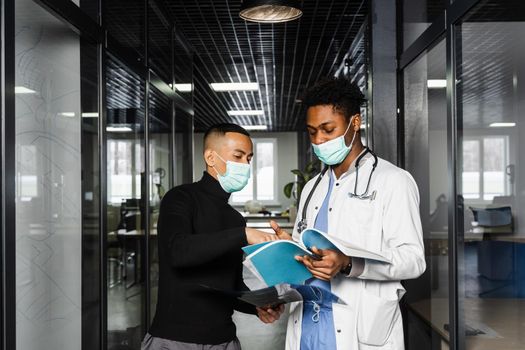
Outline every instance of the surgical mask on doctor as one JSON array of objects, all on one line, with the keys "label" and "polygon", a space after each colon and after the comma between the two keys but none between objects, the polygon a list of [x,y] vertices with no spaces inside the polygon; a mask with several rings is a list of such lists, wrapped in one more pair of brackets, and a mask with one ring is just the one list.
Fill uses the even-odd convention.
[{"label": "surgical mask on doctor", "polygon": [[226,165],[226,171],[224,175],[221,175],[213,165],[213,167],[218,175],[218,180],[221,186],[226,192],[230,193],[239,191],[243,189],[247,184],[249,180],[250,176],[251,169],[250,164],[230,161],[225,161],[216,151],[215,153]]},{"label": "surgical mask on doctor", "polygon": [[345,137],[352,123],[350,122],[344,134],[336,138],[326,142],[317,145],[312,143],[313,148],[314,152],[319,159],[324,163],[328,165],[335,165],[341,163],[346,157],[351,150],[357,131],[355,131],[349,146],[346,146],[345,141]]}]

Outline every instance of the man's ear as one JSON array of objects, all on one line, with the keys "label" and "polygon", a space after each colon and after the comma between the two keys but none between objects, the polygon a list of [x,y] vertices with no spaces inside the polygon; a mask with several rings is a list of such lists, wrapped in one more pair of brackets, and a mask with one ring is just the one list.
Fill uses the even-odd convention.
[{"label": "man's ear", "polygon": [[204,159],[206,164],[211,167],[215,166],[215,158],[212,150],[210,149],[206,149],[204,152]]}]

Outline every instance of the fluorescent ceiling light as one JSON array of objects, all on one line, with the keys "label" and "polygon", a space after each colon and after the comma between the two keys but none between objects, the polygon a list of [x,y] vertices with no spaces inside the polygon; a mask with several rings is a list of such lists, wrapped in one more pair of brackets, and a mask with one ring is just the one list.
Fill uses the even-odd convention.
[{"label": "fluorescent ceiling light", "polygon": [[262,110],[234,110],[226,112],[231,116],[257,116],[264,115],[264,111]]},{"label": "fluorescent ceiling light", "polygon": [[61,112],[57,114],[60,116],[67,117],[75,117],[75,113],[73,112]]},{"label": "fluorescent ceiling light", "polygon": [[96,112],[88,112],[86,113],[82,113],[82,117],[87,118],[96,118],[100,115]]},{"label": "fluorescent ceiling light", "polygon": [[446,79],[429,79],[427,82],[427,86],[429,89],[436,88],[446,88]]},{"label": "fluorescent ceiling light", "polygon": [[218,92],[225,91],[257,91],[259,87],[257,83],[253,83],[250,82],[246,83],[211,83],[210,85],[213,90]]},{"label": "fluorescent ceiling light", "polygon": [[512,127],[516,126],[516,123],[512,122],[495,122],[488,125],[491,127]]},{"label": "fluorescent ceiling light", "polygon": [[23,86],[15,86],[15,94],[34,94],[37,92],[35,91],[30,89]]},{"label": "fluorescent ceiling light", "polygon": [[267,125],[244,125],[246,126],[241,126],[246,130],[266,130],[268,129]]},{"label": "fluorescent ceiling light", "polygon": [[191,92],[193,89],[193,84],[189,83],[185,84],[175,84],[175,88],[177,91],[184,92]]},{"label": "fluorescent ceiling light", "polygon": [[129,127],[125,126],[117,127],[111,126],[107,126],[106,129],[106,131],[111,132],[132,132],[133,130]]}]

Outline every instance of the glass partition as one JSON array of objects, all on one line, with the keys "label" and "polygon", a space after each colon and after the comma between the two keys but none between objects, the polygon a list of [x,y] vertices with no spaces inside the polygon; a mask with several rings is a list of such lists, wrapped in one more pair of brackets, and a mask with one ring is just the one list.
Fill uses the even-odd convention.
[{"label": "glass partition", "polygon": [[107,91],[107,220],[108,291],[107,302],[108,348],[124,343],[134,348],[138,348],[146,327],[144,323],[145,305],[145,271],[143,270],[145,245],[144,238],[146,207],[145,191],[147,182],[145,163],[144,120],[145,116],[144,95],[146,82],[119,61],[110,56],[106,59]]},{"label": "glass partition", "polygon": [[171,101],[157,89],[150,85],[149,108],[149,140],[150,168],[149,173],[150,199],[150,244],[149,242],[150,256],[149,262],[151,299],[150,301],[151,309],[150,316],[151,320],[154,318],[157,301],[157,296],[159,272],[159,265],[157,233],[157,225],[160,206],[161,201],[165,193],[170,190],[173,185],[173,170],[172,117],[173,113]]},{"label": "glass partition", "polygon": [[[87,229],[88,223],[82,215],[82,207],[85,203],[84,199],[89,186],[82,187],[82,168],[86,163],[93,164],[88,158],[82,159],[81,140],[86,138],[87,126],[81,115],[89,106],[91,112],[96,112],[96,81],[90,81],[94,76],[86,75],[84,80],[82,65],[96,57],[96,45],[82,45],[79,36],[68,26],[31,0],[18,0],[14,2],[15,8],[15,37],[6,40],[15,40],[15,106],[16,114],[8,117],[15,118],[16,174],[16,216],[7,220],[16,220],[16,245],[5,248],[16,251],[16,300],[7,300],[16,304],[16,325],[8,325],[10,329],[16,329],[16,348],[21,350],[32,349],[51,350],[60,349],[81,349],[82,343],[83,302],[92,297],[92,290],[82,289],[82,259],[84,238],[91,234]],[[93,104],[84,99],[84,93],[94,97]],[[94,219],[95,231],[99,222]],[[97,278],[95,270],[90,278]],[[92,314],[95,323],[98,316]],[[91,184],[96,186],[96,178]],[[94,66],[96,80],[96,62]],[[96,127],[93,131],[96,139]]]},{"label": "glass partition", "polygon": [[418,185],[420,196],[420,207],[426,253],[427,269],[423,276],[415,280],[405,281],[407,293],[405,297],[408,307],[407,328],[407,342],[409,349],[441,349],[441,342],[448,342],[449,335],[447,329],[449,324],[448,303],[449,294],[448,239],[448,192],[449,188],[447,154],[447,144],[445,43],[443,39],[431,49],[424,53],[404,70],[405,148],[405,167],[413,176]]},{"label": "glass partition", "polygon": [[459,255],[462,259],[458,268],[460,283],[459,297],[460,305],[459,321],[467,336],[463,340],[466,349],[520,349],[525,342],[525,252],[525,161],[522,153],[525,148],[525,41],[525,17],[521,2],[491,1],[480,5],[473,9],[456,29],[456,72],[458,132],[457,170],[458,180]]}]

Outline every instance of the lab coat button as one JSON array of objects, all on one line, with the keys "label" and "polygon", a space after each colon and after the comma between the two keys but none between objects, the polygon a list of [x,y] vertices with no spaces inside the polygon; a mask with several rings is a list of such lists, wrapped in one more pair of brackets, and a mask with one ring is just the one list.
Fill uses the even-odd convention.
[{"label": "lab coat button", "polygon": [[336,186],[339,186],[339,183],[336,183]]},{"label": "lab coat button", "polygon": [[341,333],[341,329],[337,329],[337,333]]},{"label": "lab coat button", "polygon": [[318,206],[317,207],[316,205],[315,210],[318,210]]},{"label": "lab coat button", "polygon": [[294,323],[297,324],[297,320],[295,320]]},{"label": "lab coat button", "polygon": [[329,208],[330,213],[332,210],[332,208]]}]

